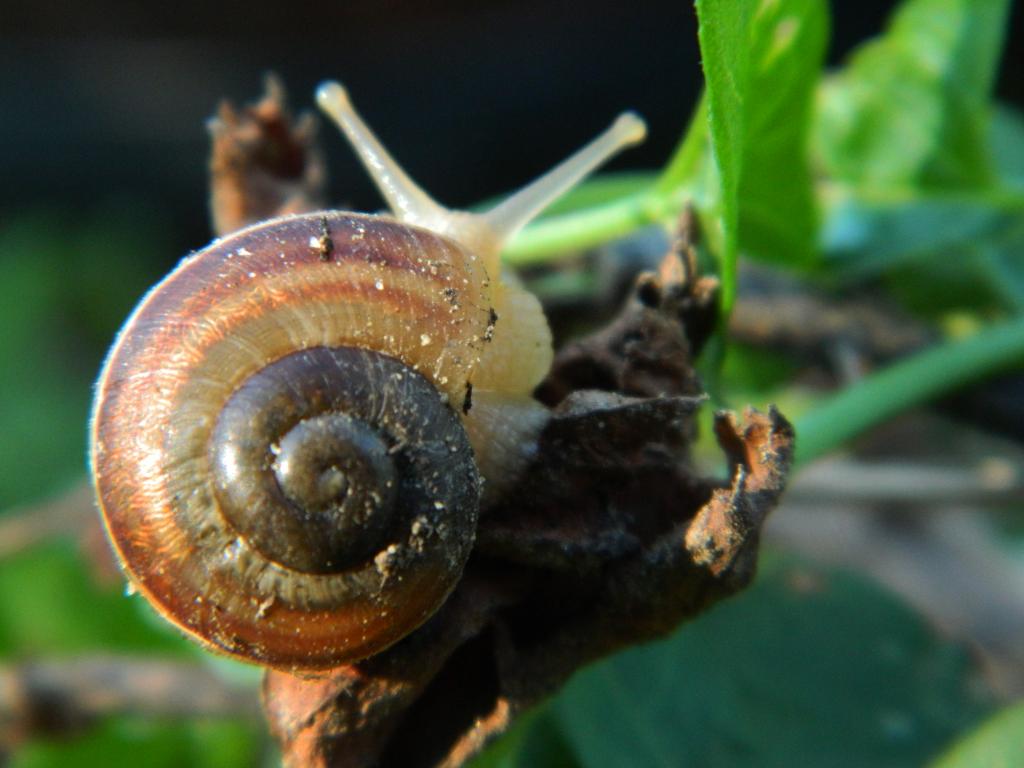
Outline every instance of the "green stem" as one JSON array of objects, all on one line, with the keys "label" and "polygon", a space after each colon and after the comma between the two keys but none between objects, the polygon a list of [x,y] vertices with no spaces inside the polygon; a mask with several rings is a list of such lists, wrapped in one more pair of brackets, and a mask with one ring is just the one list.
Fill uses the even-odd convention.
[{"label": "green stem", "polygon": [[1024,313],[1024,277],[1010,260],[1007,251],[996,247],[989,243],[982,243],[976,250],[980,257],[979,263],[989,284],[993,290],[1013,312]]},{"label": "green stem", "polygon": [[923,190],[919,187],[908,187],[904,186],[863,188],[832,180],[824,180],[816,183],[817,192],[825,202],[832,204],[849,201],[865,206],[890,207],[923,203],[948,203],[990,209],[1000,213],[1019,214],[1024,208],[1024,192],[1016,188],[1000,185],[989,186],[980,189],[954,190]]},{"label": "green stem", "polygon": [[968,338],[945,342],[892,365],[840,392],[796,421],[797,440],[796,463],[802,465],[833,451],[853,438],[904,410],[950,392],[965,384],[979,379],[1024,358],[1024,316],[990,326]]},{"label": "green stem", "polygon": [[660,195],[649,192],[630,196],[602,205],[575,212],[541,220],[529,226],[517,236],[503,253],[503,260],[514,267],[548,262],[553,255],[585,249],[627,234],[641,227],[658,222],[668,217],[676,206],[681,206],[685,190],[680,189],[669,195]]}]

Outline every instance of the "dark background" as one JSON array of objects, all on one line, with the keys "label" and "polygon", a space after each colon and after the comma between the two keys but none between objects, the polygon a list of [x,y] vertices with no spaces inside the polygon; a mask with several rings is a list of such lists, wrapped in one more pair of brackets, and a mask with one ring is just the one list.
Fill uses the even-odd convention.
[{"label": "dark background", "polygon": [[[327,3],[314,7],[261,0],[247,4],[71,2],[51,3],[3,0],[0,5],[0,184],[0,219],[39,206],[69,216],[146,217],[168,234],[152,257],[162,269],[207,240],[205,169],[207,146],[204,122],[223,96],[242,102],[260,95],[262,74],[270,69],[283,76],[295,108],[309,108],[315,84],[326,77],[344,80],[360,110],[414,177],[443,202],[461,206],[520,185],[581,144],[624,108],[634,108],[648,118],[649,142],[618,160],[613,167],[658,167],[666,159],[686,122],[701,83],[694,10],[689,2],[423,2]],[[894,2],[834,1],[830,62],[840,62],[853,46],[880,29]],[[330,163],[332,199],[356,209],[374,209],[381,203],[340,138],[325,125],[324,143]],[[1002,99],[1024,105],[1024,72],[1021,9],[1017,3],[998,89]]]}]

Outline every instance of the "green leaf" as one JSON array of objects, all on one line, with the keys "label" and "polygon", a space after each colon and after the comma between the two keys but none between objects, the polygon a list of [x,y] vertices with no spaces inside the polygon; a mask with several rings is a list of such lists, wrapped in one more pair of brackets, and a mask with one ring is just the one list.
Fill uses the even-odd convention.
[{"label": "green leaf", "polygon": [[818,79],[827,37],[828,17],[824,0],[762,0],[758,2],[727,3],[697,0],[700,45],[705,76],[713,157],[719,173],[723,257],[722,266],[724,307],[730,307],[735,288],[735,260],[739,249],[764,259],[786,264],[807,264],[813,254],[816,219],[810,184],[806,146],[812,91]]},{"label": "green leaf", "polygon": [[975,241],[948,247],[906,267],[895,267],[885,276],[884,283],[890,295],[915,314],[926,319],[940,320],[952,313],[972,312],[979,316],[991,316],[1004,309],[1014,313],[1024,312],[1024,218]]},{"label": "green leaf", "polygon": [[729,402],[742,402],[761,401],[766,393],[777,391],[783,388],[799,371],[799,366],[784,355],[768,349],[731,341],[725,351],[720,373],[721,380],[726,383]]},{"label": "green leaf", "polygon": [[58,768],[63,766],[96,767],[143,765],[153,768],[188,766],[199,768],[247,768],[260,764],[261,736],[255,727],[227,721],[198,723],[161,723],[131,718],[110,718],[102,724],[75,738],[62,741],[34,742],[18,749],[10,764],[12,768]]},{"label": "green leaf", "polygon": [[988,190],[945,192],[910,190],[900,193],[874,194],[860,190],[854,192],[848,189],[831,196],[822,237],[827,267],[841,280],[860,280],[877,277],[890,268],[929,260],[954,248],[961,248],[996,238],[1016,221],[1024,218],[1024,196]]},{"label": "green leaf", "polygon": [[735,264],[738,252],[739,222],[739,189],[744,151],[744,106],[749,96],[749,49],[750,23],[754,8],[753,3],[726,4],[697,0],[696,5],[699,25],[698,35],[705,78],[706,97],[708,101],[708,120],[714,158],[718,171],[720,190],[719,205],[724,252],[722,256],[723,304],[728,309],[731,305],[735,292]]},{"label": "green leaf", "polygon": [[1019,191],[1024,189],[1024,114],[1017,110],[1004,105],[998,105],[992,115],[990,140],[997,171],[1002,182],[1008,186]]},{"label": "green leaf", "polygon": [[953,191],[918,189],[880,195],[850,188],[830,193],[823,235],[824,264],[832,281],[842,284],[886,277],[891,293],[910,309],[925,317],[940,317],[947,312],[967,309],[987,313],[999,308],[1020,311],[1024,309],[1024,195],[1019,190],[988,188]]},{"label": "green leaf", "polygon": [[585,768],[621,766],[775,766],[874,767],[919,765],[987,712],[989,702],[976,692],[966,651],[939,636],[907,607],[867,581],[842,572],[830,572],[788,561],[762,565],[762,575],[752,587],[664,641],[628,651],[578,674],[554,704],[568,739]]},{"label": "green leaf", "polygon": [[0,604],[0,653],[6,656],[64,655],[84,651],[156,651],[190,656],[199,651],[155,616],[141,597],[127,598],[121,585],[100,588],[71,543],[57,542],[44,547],[37,547],[0,562],[0,592],[4,597]]},{"label": "green leaf", "polygon": [[510,731],[471,762],[469,768],[576,768],[580,765],[574,756],[558,721],[547,706],[543,706],[528,713],[517,722]]},{"label": "green leaf", "polygon": [[145,273],[149,266],[139,254],[160,254],[159,226],[128,203],[116,215],[103,207],[94,214],[18,213],[0,220],[0,248],[4,269],[0,287],[0,383],[0,431],[5,437],[0,443],[0,510],[27,499],[53,495],[79,477],[84,467],[88,407],[101,359],[119,324],[155,276]]},{"label": "green leaf", "polygon": [[842,72],[823,90],[815,141],[824,167],[833,177],[858,185],[881,187],[907,185],[960,186],[985,185],[994,178],[988,153],[989,96],[996,73],[1010,0],[908,0],[896,11],[884,35],[860,48]]},{"label": "green leaf", "polygon": [[744,252],[783,264],[806,263],[813,257],[817,222],[812,193],[808,156],[808,138],[813,92],[818,82],[827,40],[828,17],[826,4],[815,0],[797,2],[762,3],[754,23],[763,28],[752,37],[752,65],[751,98],[746,111],[743,171],[740,186],[740,247]]},{"label": "green leaf", "polygon": [[919,405],[996,372],[1020,365],[1024,358],[1024,314],[1011,320],[987,326],[971,336],[940,343],[875,372],[831,396],[796,421],[795,430],[798,436],[795,456],[797,465],[809,462],[838,448],[848,441],[915,405]]},{"label": "green leaf", "polygon": [[932,764],[932,768],[991,768],[997,766],[1009,767],[1020,765],[1024,752],[1024,703],[1018,703],[999,712],[973,731],[938,760]]}]

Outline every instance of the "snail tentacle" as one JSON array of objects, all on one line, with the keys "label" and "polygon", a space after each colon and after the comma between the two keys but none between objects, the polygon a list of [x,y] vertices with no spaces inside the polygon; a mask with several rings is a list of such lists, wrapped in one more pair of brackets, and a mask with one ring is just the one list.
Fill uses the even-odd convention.
[{"label": "snail tentacle", "polygon": [[592,171],[623,149],[643,141],[647,128],[640,116],[630,112],[622,113],[606,131],[558,165],[487,212],[479,214],[447,209],[436,202],[411,179],[381,144],[354,108],[345,88],[339,82],[325,82],[317,89],[318,104],[340,127],[396,216],[401,220],[451,237],[483,257],[493,274],[498,272],[498,258],[503,247],[517,232]]}]

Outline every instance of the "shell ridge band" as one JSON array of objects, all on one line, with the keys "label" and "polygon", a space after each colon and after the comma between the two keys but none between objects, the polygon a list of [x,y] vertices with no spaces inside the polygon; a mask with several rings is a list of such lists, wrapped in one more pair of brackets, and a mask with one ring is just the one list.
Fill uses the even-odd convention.
[{"label": "shell ridge band", "polygon": [[346,135],[394,213],[392,217],[329,211],[272,218],[214,241],[189,257],[145,295],[117,336],[97,384],[90,433],[90,461],[103,521],[129,581],[168,620],[209,648],[254,663],[288,670],[328,668],[376,654],[410,633],[437,610],[457,584],[472,548],[480,506],[513,483],[549,413],[530,395],[552,363],[551,335],[539,302],[499,267],[500,248],[546,206],[619,150],[643,139],[644,123],[628,112],[577,153],[485,214],[449,210],[435,202],[406,175],[361,120],[340,83],[324,83],[316,92],[319,103]]}]

